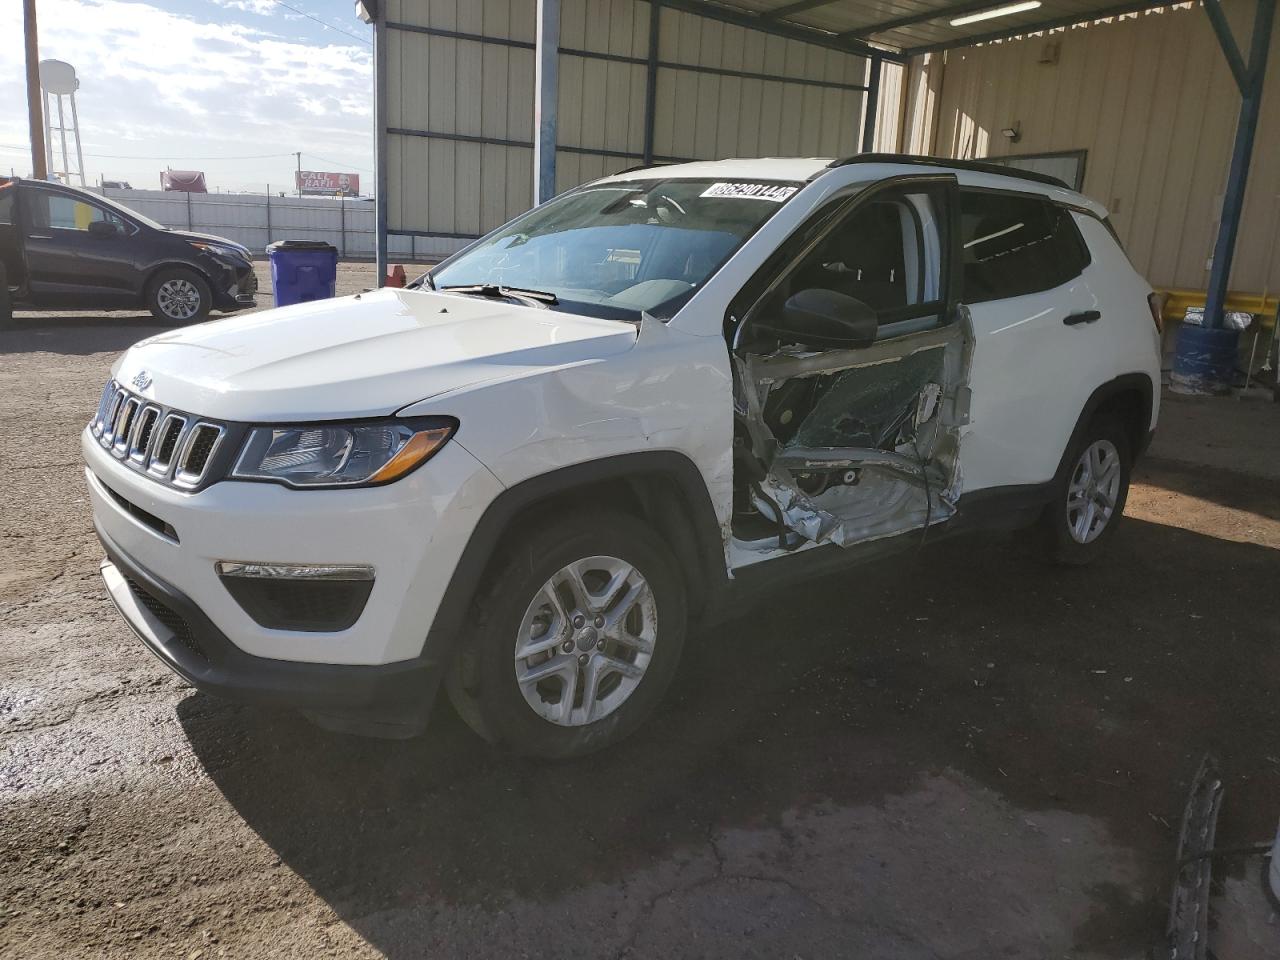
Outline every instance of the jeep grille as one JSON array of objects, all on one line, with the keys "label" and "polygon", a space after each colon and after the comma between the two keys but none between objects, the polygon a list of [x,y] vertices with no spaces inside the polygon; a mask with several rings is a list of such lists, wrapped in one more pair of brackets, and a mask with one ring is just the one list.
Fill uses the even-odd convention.
[{"label": "jeep grille", "polygon": [[169,486],[185,490],[196,489],[206,482],[210,469],[227,433],[225,425],[151,402],[129,391],[113,380],[107,384],[90,429],[97,441],[116,458],[131,468]]}]

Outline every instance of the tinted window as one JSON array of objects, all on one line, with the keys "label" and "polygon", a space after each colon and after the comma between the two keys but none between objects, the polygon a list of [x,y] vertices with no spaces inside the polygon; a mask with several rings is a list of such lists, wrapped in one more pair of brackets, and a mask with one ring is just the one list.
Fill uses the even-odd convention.
[{"label": "tinted window", "polygon": [[867,304],[877,315],[880,338],[893,337],[937,325],[941,319],[941,243],[938,226],[939,217],[934,196],[927,190],[894,189],[879,192],[859,202],[805,257],[793,266],[766,300],[759,305],[759,315],[766,324],[788,298],[803,291],[815,289],[832,290]]},{"label": "tinted window", "polygon": [[40,190],[30,193],[32,226],[39,229],[53,228],[86,231],[91,222],[105,220],[123,224],[122,218],[96,205],[69,196]]},{"label": "tinted window", "polygon": [[1052,289],[1078,276],[1089,262],[1088,251],[1068,210],[1047,201],[1027,196],[961,191],[961,239],[963,250],[964,301],[973,303],[1019,296]]},{"label": "tinted window", "polygon": [[799,269],[791,282],[794,291],[811,288],[832,289],[861,300],[882,314],[925,301],[926,282],[936,289],[936,280],[921,270],[924,246],[919,214],[906,197],[890,197],[869,202],[857,209],[845,223],[835,229]]},{"label": "tinted window", "polygon": [[16,185],[12,181],[0,182],[0,266],[7,275],[9,283],[19,283],[24,270],[16,237],[16,231],[13,225],[16,213]]}]

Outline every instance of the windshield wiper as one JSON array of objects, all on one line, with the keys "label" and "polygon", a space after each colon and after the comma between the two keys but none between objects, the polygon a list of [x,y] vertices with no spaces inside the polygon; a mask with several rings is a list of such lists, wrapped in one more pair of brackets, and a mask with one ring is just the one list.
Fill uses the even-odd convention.
[{"label": "windshield wiper", "polygon": [[551,292],[494,284],[474,284],[472,285],[458,285],[439,287],[441,291],[469,294],[492,298],[525,300],[547,305],[555,305],[559,303],[558,297]]}]

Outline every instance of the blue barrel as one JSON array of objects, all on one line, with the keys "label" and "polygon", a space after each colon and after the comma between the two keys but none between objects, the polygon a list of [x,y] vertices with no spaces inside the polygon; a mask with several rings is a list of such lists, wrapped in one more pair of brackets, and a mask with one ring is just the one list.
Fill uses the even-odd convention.
[{"label": "blue barrel", "polygon": [[1176,393],[1198,395],[1221,395],[1230,393],[1236,378],[1237,351],[1239,332],[1231,329],[1205,327],[1183,322],[1179,330],[1169,387]]},{"label": "blue barrel", "polygon": [[276,307],[334,297],[336,291],[337,249],[325,241],[283,240],[271,243],[266,249],[270,260],[274,301]]}]

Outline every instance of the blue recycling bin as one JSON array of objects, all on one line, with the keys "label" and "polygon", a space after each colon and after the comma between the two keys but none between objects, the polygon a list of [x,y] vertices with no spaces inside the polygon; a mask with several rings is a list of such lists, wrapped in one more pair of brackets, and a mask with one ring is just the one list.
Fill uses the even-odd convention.
[{"label": "blue recycling bin", "polygon": [[333,245],[323,241],[293,240],[280,240],[272,243],[266,248],[270,262],[274,302],[277,307],[334,297],[336,290],[336,275],[338,251]]}]

